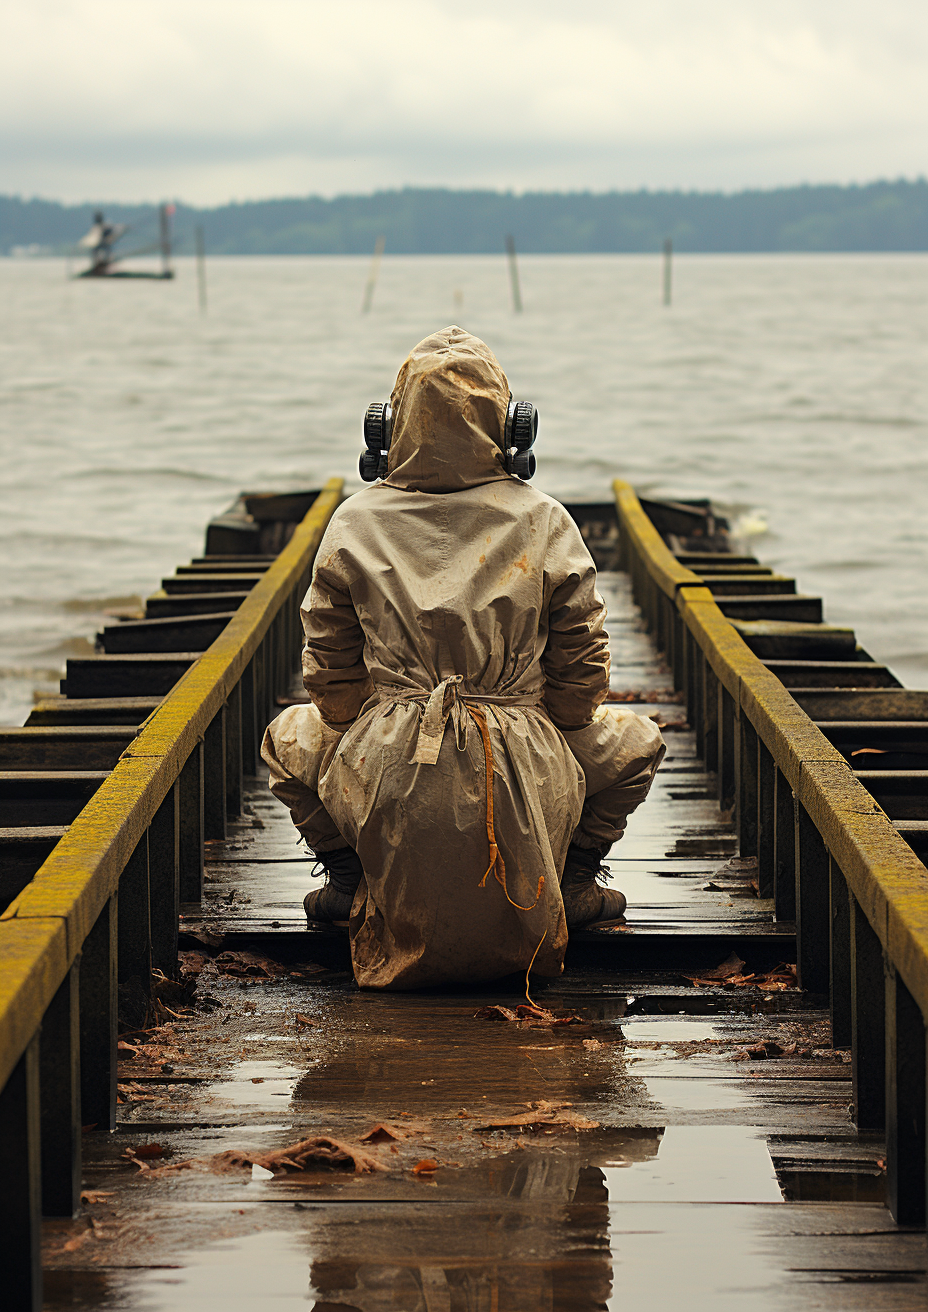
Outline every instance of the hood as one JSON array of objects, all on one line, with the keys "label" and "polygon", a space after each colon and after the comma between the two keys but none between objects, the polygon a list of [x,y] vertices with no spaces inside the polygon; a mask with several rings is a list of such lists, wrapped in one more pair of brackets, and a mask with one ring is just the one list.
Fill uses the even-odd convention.
[{"label": "hood", "polygon": [[485,343],[455,325],[428,336],[415,347],[401,367],[390,399],[394,415],[386,484],[391,487],[433,493],[451,492],[508,478],[501,448],[510,393],[508,381],[495,357]]}]

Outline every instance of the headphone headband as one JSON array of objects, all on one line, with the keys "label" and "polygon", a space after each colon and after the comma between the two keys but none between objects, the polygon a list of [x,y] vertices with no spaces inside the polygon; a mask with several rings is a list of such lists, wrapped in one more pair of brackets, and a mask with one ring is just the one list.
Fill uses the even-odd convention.
[{"label": "headphone headband", "polygon": [[[531,479],[536,470],[536,461],[531,449],[537,437],[538,425],[538,411],[531,402],[513,400],[510,394],[501,449],[504,455],[506,472],[523,480]],[[370,482],[387,477],[389,451],[393,427],[393,414],[391,402],[372,402],[367,409],[363,424],[363,433],[366,450],[360,455],[359,472],[363,481]]]}]

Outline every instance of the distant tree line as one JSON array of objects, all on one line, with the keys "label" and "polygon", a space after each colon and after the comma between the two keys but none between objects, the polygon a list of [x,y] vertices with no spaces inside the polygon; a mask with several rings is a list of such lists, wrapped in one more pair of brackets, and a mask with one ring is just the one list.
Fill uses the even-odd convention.
[{"label": "distant tree line", "polygon": [[[921,251],[928,249],[928,182],[923,179],[846,186],[808,186],[724,193],[670,191],[530,193],[412,188],[328,199],[313,197],[235,203],[204,210],[178,204],[174,222],[179,249],[191,250],[193,229],[202,223],[210,253],[234,255],[369,254],[378,235],[385,235],[387,252],[398,254],[500,253],[507,233],[513,233],[519,251],[541,253],[655,252],[668,236],[680,252]],[[51,201],[0,195],[0,254],[24,253],[30,248],[62,254],[88,230],[94,209],[103,208],[108,219],[132,224],[137,232],[154,230],[155,207],[103,203],[67,206]]]}]

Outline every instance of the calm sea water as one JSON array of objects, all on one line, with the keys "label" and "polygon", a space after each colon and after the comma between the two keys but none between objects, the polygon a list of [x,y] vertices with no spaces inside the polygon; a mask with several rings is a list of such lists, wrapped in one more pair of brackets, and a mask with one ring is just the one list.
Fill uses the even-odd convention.
[{"label": "calm sea water", "polygon": [[861,640],[910,684],[928,687],[928,257],[685,257],[675,260],[673,307],[661,306],[659,260],[642,257],[532,257],[520,261],[525,313],[513,314],[503,257],[385,258],[371,314],[359,313],[368,261],[353,258],[219,259],[209,261],[209,313],[199,314],[193,267],[181,260],[173,284],[68,282],[62,262],[0,260],[0,525],[5,565],[0,576],[0,722],[21,724],[35,688],[54,689],[67,655],[88,650],[106,608],[146,594],[180,561],[201,550],[205,521],[242,490],[311,486],[336,473],[356,482],[361,420],[367,401],[387,396],[406,350],[430,331],[454,321],[483,337],[498,354],[516,395],[535,400],[541,415],[537,485],[556,496],[604,497],[617,474],[650,492],[711,496],[735,515],[763,560],[797,575],[803,591],[824,593],[828,620],[856,625]]}]

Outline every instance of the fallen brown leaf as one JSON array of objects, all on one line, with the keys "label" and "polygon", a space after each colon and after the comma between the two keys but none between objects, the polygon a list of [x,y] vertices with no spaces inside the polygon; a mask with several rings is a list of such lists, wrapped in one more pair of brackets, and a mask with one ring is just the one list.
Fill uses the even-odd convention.
[{"label": "fallen brown leaf", "polygon": [[733,1054],[731,1059],[735,1061],[746,1060],[762,1060],[793,1056],[811,1056],[810,1049],[800,1050],[798,1044],[794,1042],[784,1045],[773,1039],[765,1039],[752,1044],[739,1047]]},{"label": "fallen brown leaf", "polygon": [[183,1170],[202,1169],[224,1174],[250,1168],[256,1165],[277,1175],[282,1175],[314,1169],[352,1170],[357,1175],[390,1169],[386,1165],[358,1146],[326,1136],[316,1136],[270,1153],[253,1153],[246,1150],[232,1149],[209,1157],[189,1159],[147,1171],[151,1177],[164,1175]]},{"label": "fallen brown leaf", "polygon": [[248,978],[263,981],[290,974],[289,967],[261,954],[246,950],[225,950],[217,955],[214,959],[215,964],[220,973],[235,978]]},{"label": "fallen brown leaf", "polygon": [[178,963],[181,977],[185,979],[198,977],[210,959],[206,953],[192,950],[183,950],[178,952]]},{"label": "fallen brown leaf", "polygon": [[63,1246],[63,1251],[67,1252],[71,1252],[75,1251],[81,1247],[89,1240],[97,1238],[96,1233],[92,1227],[88,1227],[79,1234],[71,1238]]},{"label": "fallen brown leaf", "polygon": [[155,1142],[145,1144],[141,1144],[136,1147],[131,1147],[126,1149],[123,1155],[145,1160],[157,1159],[168,1155],[167,1150],[160,1144]]},{"label": "fallen brown leaf", "polygon": [[382,1123],[378,1123],[364,1135],[359,1136],[359,1142],[366,1143],[378,1143],[394,1141],[400,1141],[408,1137],[408,1133],[406,1129]]},{"label": "fallen brown leaf", "polygon": [[526,1024],[528,1028],[561,1026],[584,1023],[581,1017],[574,1015],[558,1017],[550,1011],[532,1004],[520,1004],[514,1010],[500,1005],[494,1005],[481,1008],[475,1014],[473,1018]]},{"label": "fallen brown leaf", "polygon": [[733,951],[726,960],[715,968],[703,970],[694,975],[684,973],[683,977],[698,985],[706,982],[714,984],[738,975],[746,963]]},{"label": "fallen brown leaf", "polygon": [[554,1127],[563,1127],[581,1130],[599,1129],[599,1124],[578,1113],[568,1110],[573,1104],[566,1102],[552,1102],[543,1100],[528,1105],[531,1110],[514,1116],[487,1121],[473,1127],[474,1132],[480,1133],[493,1129],[508,1129],[535,1130]]},{"label": "fallen brown leaf", "polygon": [[484,1019],[498,1021],[518,1022],[519,1018],[513,1010],[500,1005],[491,1005],[479,1009],[474,1016],[475,1019]]}]

